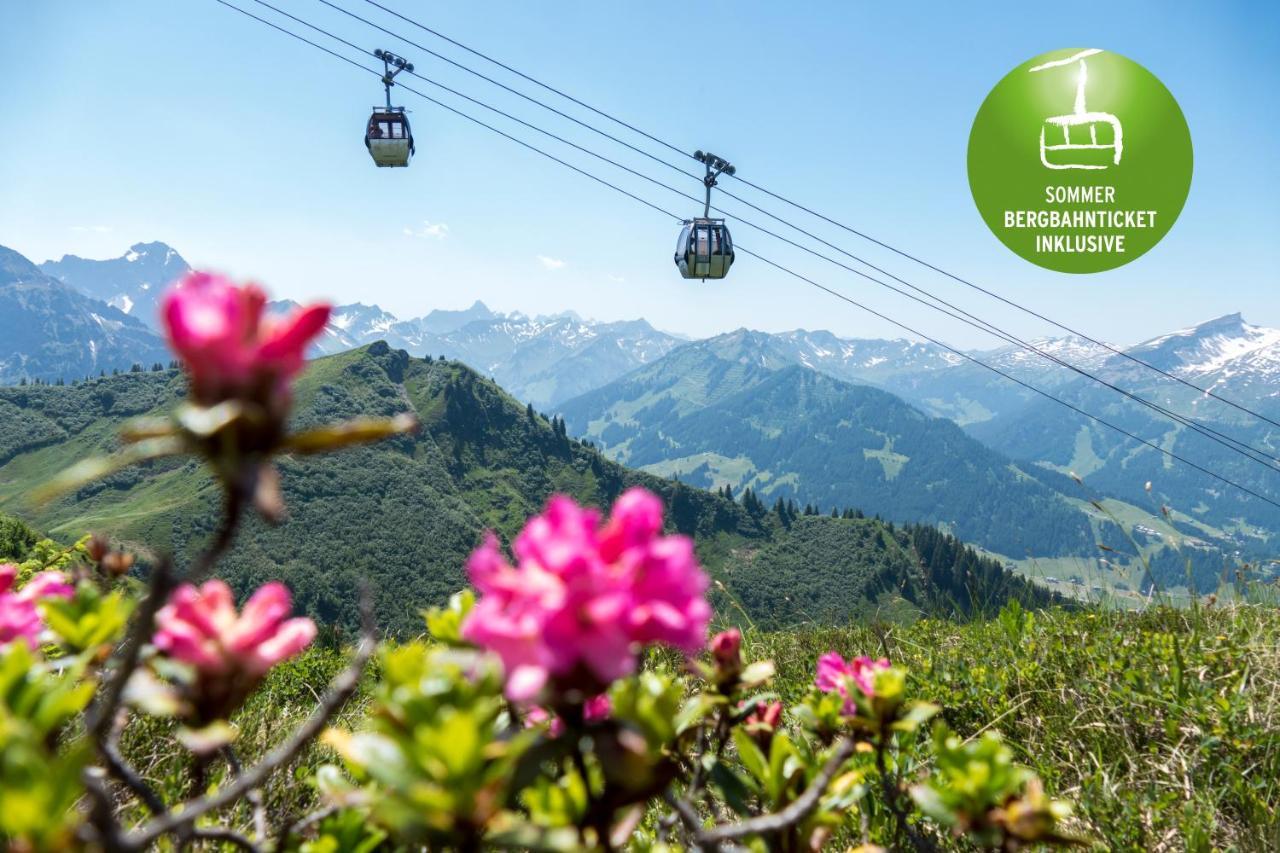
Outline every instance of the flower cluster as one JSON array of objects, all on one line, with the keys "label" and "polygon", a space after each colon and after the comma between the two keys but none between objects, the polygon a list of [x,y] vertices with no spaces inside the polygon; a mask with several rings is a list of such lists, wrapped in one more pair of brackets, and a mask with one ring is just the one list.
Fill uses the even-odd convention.
[{"label": "flower cluster", "polygon": [[302,369],[307,346],[325,328],[332,308],[324,303],[303,307],[278,322],[264,316],[267,299],[265,292],[254,284],[239,286],[223,276],[193,271],[167,292],[160,310],[171,347],[181,356],[190,374],[194,399],[207,406],[229,399],[249,399],[280,404],[289,398],[289,380]]},{"label": "flower cluster", "polygon": [[462,626],[462,638],[496,652],[506,668],[508,697],[519,702],[539,699],[549,687],[586,696],[599,694],[607,684],[636,670],[638,648],[646,644],[663,643],[692,654],[704,647],[711,609],[704,596],[709,581],[694,558],[692,542],[685,536],[662,536],[663,507],[657,496],[637,487],[619,497],[607,522],[601,526],[599,514],[563,496],[553,497],[542,514],[531,519],[514,542],[515,565],[508,564],[491,534],[468,562],[469,577],[481,596]]},{"label": "flower cluster", "polygon": [[231,589],[221,580],[210,580],[199,588],[186,584],[177,589],[156,616],[157,630],[152,640],[154,647],[171,658],[193,666],[195,673],[191,697],[195,717],[203,723],[223,718],[242,703],[272,666],[303,651],[316,635],[316,625],[308,618],[287,618],[291,610],[291,597],[285,585],[274,582],[263,585],[251,596],[240,613],[236,612]]},{"label": "flower cluster", "polygon": [[832,651],[821,656],[817,664],[815,685],[820,691],[828,693],[834,692],[845,698],[845,712],[851,714],[855,712],[855,698],[850,691],[850,686],[856,687],[864,697],[871,699],[876,697],[875,679],[877,674],[890,668],[890,661],[884,658],[878,659],[862,656],[845,661],[838,653]]},{"label": "flower cluster", "polygon": [[21,639],[32,649],[36,649],[45,625],[37,606],[40,600],[48,598],[70,598],[74,593],[73,587],[66,582],[66,578],[61,572],[53,570],[41,572],[32,577],[21,589],[13,589],[18,573],[18,566],[11,564],[0,564],[0,646],[4,646],[13,641]]}]

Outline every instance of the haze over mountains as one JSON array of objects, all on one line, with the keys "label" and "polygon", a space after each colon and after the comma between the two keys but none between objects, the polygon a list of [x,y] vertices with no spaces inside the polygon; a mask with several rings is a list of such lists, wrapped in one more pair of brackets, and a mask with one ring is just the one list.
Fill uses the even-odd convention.
[{"label": "haze over mountains", "polygon": [[[843,339],[827,331],[733,332],[694,343],[655,329],[643,320],[598,323],[570,313],[535,317],[497,312],[480,303],[403,320],[372,304],[339,305],[316,354],[341,352],[382,340],[415,356],[445,356],[470,365],[540,411],[565,414],[571,431],[589,438],[615,459],[704,486],[751,486],[767,503],[781,496],[822,505],[855,506],[896,519],[935,522],[1012,559],[1039,553],[1093,555],[1108,523],[1085,500],[1096,495],[1119,498],[1137,515],[1171,505],[1186,535],[1145,535],[1148,553],[1170,562],[1184,545],[1216,556],[1265,550],[1280,525],[1280,512],[1206,477],[936,345],[911,341]],[[0,382],[74,377],[166,358],[154,328],[156,290],[188,267],[179,253],[162,243],[144,243],[113,260],[95,261],[70,256],[35,267],[11,252],[0,297],[21,305],[22,338],[0,340]],[[1141,343],[1128,351],[1161,369],[1280,422],[1280,331],[1252,326],[1236,313]],[[981,360],[1264,494],[1271,494],[1275,474],[1061,366],[1014,346],[978,353]],[[1280,428],[1159,375],[1086,340],[1069,335],[1035,341],[1035,346],[1163,406],[1192,414],[1211,428],[1262,449],[1280,446]],[[94,331],[79,347],[67,328]],[[32,284],[48,297],[32,302]]]}]

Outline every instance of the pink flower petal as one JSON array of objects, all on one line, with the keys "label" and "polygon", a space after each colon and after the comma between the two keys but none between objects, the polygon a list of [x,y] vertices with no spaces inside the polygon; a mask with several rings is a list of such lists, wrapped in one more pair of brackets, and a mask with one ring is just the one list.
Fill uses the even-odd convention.
[{"label": "pink flower petal", "polygon": [[21,599],[32,601],[47,598],[59,598],[70,599],[74,594],[74,587],[67,583],[65,575],[61,572],[56,570],[47,570],[34,575],[22,588],[18,594]]}]

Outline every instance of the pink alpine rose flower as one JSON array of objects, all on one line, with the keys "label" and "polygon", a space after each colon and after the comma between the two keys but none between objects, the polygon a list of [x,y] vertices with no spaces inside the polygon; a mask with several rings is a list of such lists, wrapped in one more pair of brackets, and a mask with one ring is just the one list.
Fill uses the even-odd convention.
[{"label": "pink alpine rose flower", "polygon": [[641,489],[632,489],[619,498],[603,528],[598,511],[582,508],[567,496],[552,497],[543,513],[530,519],[513,544],[516,566],[508,564],[491,534],[467,562],[470,579],[481,595],[462,627],[463,638],[495,652],[505,664],[507,696],[516,701],[534,701],[550,687],[589,695],[600,694],[609,683],[634,671],[640,646],[662,642],[692,654],[704,647],[711,610],[704,597],[708,581],[693,555],[691,542],[684,536],[663,536],[661,500]]},{"label": "pink alpine rose flower", "polygon": [[717,664],[723,667],[741,667],[741,632],[736,628],[731,628],[717,634],[711,639],[710,646],[713,657]]},{"label": "pink alpine rose flower", "polygon": [[37,648],[45,625],[36,604],[41,600],[48,598],[70,598],[75,592],[61,572],[52,570],[37,573],[19,590],[12,589],[18,575],[18,566],[10,564],[0,564],[0,647],[7,646],[11,641],[22,640],[33,650]]},{"label": "pink alpine rose flower", "polygon": [[197,716],[204,722],[225,717],[246,699],[272,666],[298,654],[310,644],[316,633],[316,626],[309,618],[288,618],[292,601],[287,587],[275,581],[261,586],[249,599],[240,613],[236,611],[231,590],[223,581],[214,579],[197,588],[187,583],[175,590],[156,616],[157,629],[152,645],[171,658],[190,664],[197,671],[192,697]]},{"label": "pink alpine rose flower", "polygon": [[743,721],[744,730],[762,747],[768,755],[768,748],[774,734],[781,724],[783,709],[781,701],[776,701],[769,702],[759,701],[754,708]]},{"label": "pink alpine rose flower", "polygon": [[191,376],[193,397],[208,406],[229,398],[261,399],[288,393],[288,381],[302,369],[308,344],[325,329],[332,307],[323,303],[300,308],[280,321],[263,316],[268,297],[257,284],[238,285],[222,276],[192,271],[165,294],[160,311],[171,347],[181,356]]},{"label": "pink alpine rose flower", "polygon": [[854,658],[846,662],[838,653],[832,651],[822,655],[817,664],[816,687],[823,692],[837,692],[846,699],[845,710],[851,714],[854,709],[854,701],[849,692],[850,683],[857,687],[862,694],[869,699],[876,698],[875,678],[878,673],[891,667],[887,658],[875,659],[864,656]]}]

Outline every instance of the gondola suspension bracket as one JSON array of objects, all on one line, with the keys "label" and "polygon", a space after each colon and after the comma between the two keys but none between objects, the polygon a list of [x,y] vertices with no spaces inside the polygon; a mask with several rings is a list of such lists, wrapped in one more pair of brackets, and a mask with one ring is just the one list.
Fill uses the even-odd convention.
[{"label": "gondola suspension bracket", "polygon": [[403,71],[413,73],[414,65],[402,57],[387,51],[379,49],[373,51],[373,55],[384,62],[384,73],[381,78],[385,92],[385,107],[375,107],[366,127],[365,143],[375,164],[380,167],[406,167],[415,151],[414,141],[405,107],[393,106],[390,94],[396,76]]},{"label": "gondola suspension bracket", "polygon": [[706,192],[703,216],[684,221],[678,241],[674,260],[682,277],[688,279],[722,279],[727,275],[734,259],[732,239],[724,219],[710,219],[711,189],[717,185],[717,178],[722,174],[734,175],[735,167],[719,156],[699,150],[692,155],[705,166],[705,174],[702,180]]}]

